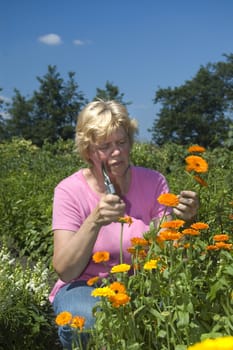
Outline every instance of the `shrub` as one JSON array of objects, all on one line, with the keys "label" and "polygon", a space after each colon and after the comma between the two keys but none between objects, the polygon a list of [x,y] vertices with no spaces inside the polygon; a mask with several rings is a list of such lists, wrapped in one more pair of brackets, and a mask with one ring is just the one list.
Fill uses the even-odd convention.
[{"label": "shrub", "polygon": [[7,350],[36,349],[41,350],[54,349],[58,349],[57,342],[57,335],[55,330],[51,306],[48,302],[48,294],[50,289],[49,282],[49,271],[40,260],[32,267],[27,261],[21,262],[12,257],[10,253],[6,247],[2,245],[0,253],[0,327],[1,331],[0,336],[0,348]]}]

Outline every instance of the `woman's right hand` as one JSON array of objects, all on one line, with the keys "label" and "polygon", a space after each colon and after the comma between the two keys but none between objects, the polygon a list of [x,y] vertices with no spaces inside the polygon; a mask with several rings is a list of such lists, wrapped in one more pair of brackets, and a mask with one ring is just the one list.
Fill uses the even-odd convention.
[{"label": "woman's right hand", "polygon": [[124,216],[125,210],[125,204],[123,200],[117,195],[113,194],[106,194],[101,197],[101,198],[98,204],[93,213],[95,217],[96,222],[100,225],[107,225],[111,223],[111,222],[115,222],[118,221],[119,217],[120,217]]},{"label": "woman's right hand", "polygon": [[75,278],[81,274],[86,267],[91,257],[94,245],[98,236],[99,231],[101,227],[117,221],[120,217],[124,216],[125,208],[125,203],[118,195],[104,194],[95,208],[82,224],[77,232],[65,230],[54,230],[54,246],[53,265],[59,276],[63,281],[67,282]]}]

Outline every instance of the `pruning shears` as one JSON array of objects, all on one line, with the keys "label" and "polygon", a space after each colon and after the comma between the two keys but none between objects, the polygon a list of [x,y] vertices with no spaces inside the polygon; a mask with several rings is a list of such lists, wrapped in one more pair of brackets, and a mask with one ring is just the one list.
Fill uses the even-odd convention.
[{"label": "pruning shears", "polygon": [[104,179],[104,183],[106,188],[107,193],[110,194],[116,194],[116,192],[114,186],[111,181],[109,177],[104,163],[102,163],[102,171]]}]

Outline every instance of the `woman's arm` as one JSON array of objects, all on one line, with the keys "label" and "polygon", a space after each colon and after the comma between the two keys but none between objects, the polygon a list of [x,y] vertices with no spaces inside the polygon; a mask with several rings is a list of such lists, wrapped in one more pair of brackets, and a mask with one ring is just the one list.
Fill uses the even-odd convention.
[{"label": "woman's arm", "polygon": [[61,280],[67,282],[79,276],[83,271],[87,265],[91,257],[94,245],[101,227],[109,224],[112,222],[117,221],[119,217],[124,215],[125,205],[123,201],[116,195],[109,194],[103,196],[97,206],[89,216],[85,220],[77,232],[65,230],[54,230],[54,244],[53,265]]}]

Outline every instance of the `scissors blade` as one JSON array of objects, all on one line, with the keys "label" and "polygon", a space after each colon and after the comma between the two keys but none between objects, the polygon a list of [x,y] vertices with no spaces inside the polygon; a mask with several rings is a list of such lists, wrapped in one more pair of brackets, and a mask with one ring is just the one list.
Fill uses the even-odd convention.
[{"label": "scissors blade", "polygon": [[102,163],[102,171],[104,179],[104,181],[107,193],[112,194],[116,194],[116,192],[114,186],[111,181],[109,177],[104,163]]}]

